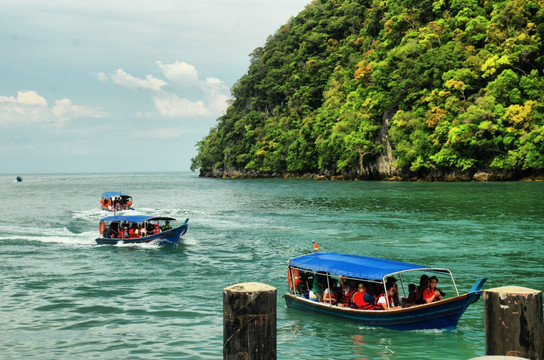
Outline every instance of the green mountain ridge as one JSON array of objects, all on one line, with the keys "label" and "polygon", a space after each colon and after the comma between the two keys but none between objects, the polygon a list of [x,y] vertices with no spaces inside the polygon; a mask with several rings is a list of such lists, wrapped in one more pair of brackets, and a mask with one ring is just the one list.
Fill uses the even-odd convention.
[{"label": "green mountain ridge", "polygon": [[237,174],[253,176],[318,174],[322,176],[367,179],[430,177],[441,181],[451,174],[462,180],[472,180],[475,173],[490,172],[508,179],[542,173],[544,166],[544,65],[544,1],[531,0],[493,1],[465,0],[412,1],[316,0],[267,39],[265,45],[254,50],[248,71],[232,88],[232,103],[207,136],[197,144],[199,153],[192,161],[192,170],[200,169],[201,176],[226,176]]}]

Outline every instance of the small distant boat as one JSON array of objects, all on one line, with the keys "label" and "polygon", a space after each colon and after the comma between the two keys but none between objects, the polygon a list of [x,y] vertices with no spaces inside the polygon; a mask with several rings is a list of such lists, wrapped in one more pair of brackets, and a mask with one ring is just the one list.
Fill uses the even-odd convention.
[{"label": "small distant boat", "polygon": [[[120,243],[125,244],[154,243],[160,245],[173,245],[177,243],[182,235],[186,234],[188,227],[188,217],[181,226],[171,228],[170,223],[176,222],[176,218],[158,216],[138,215],[116,215],[107,217],[101,219],[99,225],[100,237],[96,239],[97,245],[103,245],[107,244],[114,245]],[[145,234],[142,238],[142,230],[145,229]],[[153,232],[158,227],[160,230]]]},{"label": "small distant boat", "polygon": [[134,210],[134,208],[132,196],[118,191],[109,191],[103,193],[100,202],[101,209],[114,212],[118,211],[129,210]]},{"label": "small distant boat", "polygon": [[23,181],[23,177],[19,176],[17,176],[16,179],[17,182],[22,182]]},{"label": "small distant boat", "polygon": [[[314,253],[293,258],[288,261],[288,271],[289,293],[283,294],[287,307],[307,311],[334,316],[348,320],[359,322],[368,326],[374,326],[403,331],[429,329],[437,329],[454,330],[467,307],[477,301],[482,293],[481,288],[485,282],[485,278],[479,278],[468,293],[460,295],[455,284],[451,271],[447,269],[429,267],[378,258],[337,253]],[[312,281],[319,275],[326,278],[327,282],[335,276],[342,276],[357,283],[374,284],[380,288],[380,293],[387,293],[387,278],[391,276],[398,277],[399,281],[397,285],[400,299],[406,299],[405,287],[422,273],[432,273],[444,278],[451,278],[450,288],[457,294],[453,297],[434,302],[395,309],[381,310],[364,310],[338,306],[325,302],[319,302],[309,296],[307,291],[312,288]]]}]

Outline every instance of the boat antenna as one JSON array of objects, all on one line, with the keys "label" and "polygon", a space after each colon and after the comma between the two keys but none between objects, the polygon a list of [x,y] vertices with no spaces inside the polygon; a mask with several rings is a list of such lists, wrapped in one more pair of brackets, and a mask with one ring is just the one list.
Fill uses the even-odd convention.
[{"label": "boat antenna", "polygon": [[315,253],[319,251],[319,247],[318,243],[314,243],[316,242],[312,240],[312,241],[314,252]]}]

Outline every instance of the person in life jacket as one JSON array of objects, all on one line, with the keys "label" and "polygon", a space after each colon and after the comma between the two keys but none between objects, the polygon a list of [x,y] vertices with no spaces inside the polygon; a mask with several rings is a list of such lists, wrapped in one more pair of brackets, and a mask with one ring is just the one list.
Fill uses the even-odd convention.
[{"label": "person in life jacket", "polygon": [[375,301],[370,292],[370,288],[368,284],[360,283],[358,285],[358,291],[353,293],[352,299],[353,307],[356,309],[369,310],[373,310]]},{"label": "person in life jacket", "polygon": [[161,232],[161,227],[160,229],[159,223],[157,223],[154,225],[153,234],[157,234]]},{"label": "person in life jacket", "polygon": [[168,220],[166,220],[165,225],[164,224],[161,228],[162,231],[164,231],[172,229]]},{"label": "person in life jacket", "polygon": [[326,288],[323,293],[323,302],[325,303],[329,303],[333,305],[337,305],[337,290],[336,292],[337,284],[337,280],[335,279],[330,279],[329,282],[329,287]]},{"label": "person in life jacket", "polygon": [[380,294],[377,298],[374,304],[374,309],[377,310],[386,310],[399,309],[403,307],[401,306],[392,306],[393,302],[393,297],[395,293],[395,287],[391,286],[392,287],[387,288],[387,292],[385,293]]},{"label": "person in life jacket", "polygon": [[342,297],[341,304],[338,304],[338,306],[351,308],[352,306],[352,296],[356,290],[350,286],[346,277],[344,276],[340,276],[340,286],[342,290]]},{"label": "person in life jacket", "polygon": [[128,233],[128,234],[130,238],[134,238],[136,237],[135,232],[135,225],[132,225],[129,230]]}]

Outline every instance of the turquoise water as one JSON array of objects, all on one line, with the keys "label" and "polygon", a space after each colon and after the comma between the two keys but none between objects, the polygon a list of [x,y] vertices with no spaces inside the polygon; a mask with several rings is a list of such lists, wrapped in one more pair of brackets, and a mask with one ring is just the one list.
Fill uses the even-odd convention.
[{"label": "turquoise water", "polygon": [[[3,306],[0,311],[0,358],[13,359],[33,358],[48,359],[70,358],[89,359],[222,359],[223,330],[222,305],[223,288],[240,282],[259,281],[278,288],[277,325],[278,359],[437,359],[467,359],[485,354],[482,300],[468,309],[455,332],[429,331],[401,332],[365,327],[333,318],[287,309],[281,297],[286,290],[286,262],[291,257],[312,251],[312,241],[319,243],[320,250],[361,254],[450,268],[461,291],[465,293],[479,276],[489,278],[484,288],[515,285],[544,290],[544,271],[541,264],[544,256],[544,183],[409,183],[387,182],[327,182],[298,179],[247,179],[227,180],[199,178],[194,173],[139,173],[120,176],[104,174],[25,175],[22,183],[15,183],[15,175],[0,175],[0,197],[3,216],[0,220],[0,281]],[[189,217],[189,230],[177,247],[133,246],[96,246],[94,240],[98,233],[98,220],[106,214],[99,210],[100,193],[110,190],[119,190],[132,194],[138,213],[167,215],[182,219]]]}]

